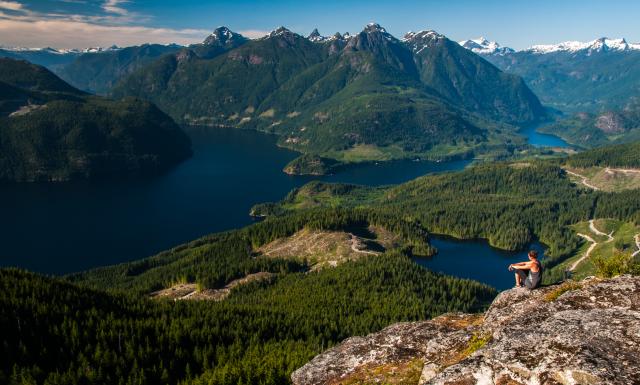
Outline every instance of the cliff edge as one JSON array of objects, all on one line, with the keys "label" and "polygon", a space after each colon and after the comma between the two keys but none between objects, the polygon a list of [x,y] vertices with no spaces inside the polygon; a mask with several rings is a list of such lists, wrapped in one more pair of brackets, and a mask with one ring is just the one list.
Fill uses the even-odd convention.
[{"label": "cliff edge", "polygon": [[640,278],[626,275],[606,280],[592,278],[581,282],[571,282],[530,291],[526,289],[513,289],[500,293],[485,314],[449,314],[427,321],[394,324],[376,333],[363,337],[352,337],[319,355],[291,375],[294,385],[362,384],[366,383],[462,385],[487,384],[511,385],[594,384],[640,384]]}]

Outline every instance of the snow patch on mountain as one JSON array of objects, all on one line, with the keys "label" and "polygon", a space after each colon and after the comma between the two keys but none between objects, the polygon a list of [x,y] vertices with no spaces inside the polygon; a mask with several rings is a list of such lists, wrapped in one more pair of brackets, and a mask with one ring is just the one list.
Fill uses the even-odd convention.
[{"label": "snow patch on mountain", "polygon": [[35,53],[37,52],[53,54],[62,55],[73,54],[92,53],[113,51],[123,49],[115,45],[109,47],[92,47],[81,49],[57,49],[49,47],[40,48],[34,47],[10,47],[0,46],[0,50],[15,52],[31,52]]},{"label": "snow patch on mountain", "polygon": [[231,44],[237,40],[244,40],[245,38],[240,34],[236,33],[232,31],[228,28],[224,26],[220,26],[213,31],[211,35],[210,35],[204,40],[203,44],[208,45],[222,45]]},{"label": "snow patch on mountain", "polygon": [[558,52],[579,53],[585,53],[589,55],[596,52],[623,52],[635,50],[640,50],[640,43],[629,43],[623,38],[612,39],[604,37],[589,42],[571,41],[567,41],[555,44],[542,44],[534,45],[526,49],[519,51],[507,47],[503,47],[496,42],[481,38],[460,41],[457,43],[477,54],[484,55],[503,55],[518,52],[523,52],[535,54],[546,54]]},{"label": "snow patch on mountain", "polygon": [[476,54],[487,55],[495,54],[502,55],[515,52],[515,50],[511,48],[507,47],[503,47],[498,43],[494,41],[490,41],[483,37],[480,38],[461,41],[458,43],[465,48],[470,50]]},{"label": "snow patch on mountain", "polygon": [[120,50],[121,48],[114,45],[110,47],[93,47],[82,49],[56,49],[49,47],[40,48],[24,47],[10,47],[0,46],[0,49],[7,51],[16,52],[39,52],[46,53],[63,55],[68,54],[73,54],[90,53],[112,51],[116,50]]},{"label": "snow patch on mountain", "polygon": [[430,47],[433,43],[446,38],[444,35],[440,34],[433,30],[423,30],[416,32],[410,31],[405,34],[402,41],[410,47],[414,53],[418,54],[424,50]]},{"label": "snow patch on mountain", "polygon": [[556,44],[540,45],[535,45],[523,51],[538,54],[545,54],[557,52],[571,52],[569,53],[585,52],[588,54],[595,52],[602,52],[617,51],[619,52],[633,50],[640,50],[640,43],[629,43],[623,38],[612,39],[604,37],[589,42],[569,41]]}]

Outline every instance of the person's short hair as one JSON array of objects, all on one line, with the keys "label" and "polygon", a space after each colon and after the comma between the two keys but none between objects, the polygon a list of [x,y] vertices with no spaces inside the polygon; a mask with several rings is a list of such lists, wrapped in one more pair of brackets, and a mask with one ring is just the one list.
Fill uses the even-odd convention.
[{"label": "person's short hair", "polygon": [[535,250],[531,250],[528,252],[528,256],[532,257],[533,258],[537,258],[538,256],[538,252]]}]

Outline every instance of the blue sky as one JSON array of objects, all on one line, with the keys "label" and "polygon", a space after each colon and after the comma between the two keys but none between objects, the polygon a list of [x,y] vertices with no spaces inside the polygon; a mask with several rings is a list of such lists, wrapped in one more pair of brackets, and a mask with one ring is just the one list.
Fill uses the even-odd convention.
[{"label": "blue sky", "polygon": [[216,26],[224,25],[252,37],[257,37],[281,25],[306,36],[315,26],[324,34],[332,34],[337,31],[359,32],[367,22],[377,21],[391,33],[399,37],[409,30],[434,29],[456,40],[482,36],[508,46],[520,49],[535,44],[552,43],[569,40],[589,41],[602,36],[612,37],[624,37],[633,42],[640,41],[640,24],[636,21],[640,12],[640,1],[546,0],[491,0],[477,1],[461,0],[419,1],[401,0],[335,1],[331,0],[297,1],[229,0],[225,1],[177,0],[0,0],[0,46],[50,46],[60,48],[139,44],[145,42],[169,43],[174,42],[184,44],[201,41]]}]

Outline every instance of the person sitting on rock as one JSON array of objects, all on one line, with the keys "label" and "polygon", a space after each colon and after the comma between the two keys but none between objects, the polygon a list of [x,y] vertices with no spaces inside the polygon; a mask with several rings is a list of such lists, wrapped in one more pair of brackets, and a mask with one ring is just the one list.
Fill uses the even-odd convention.
[{"label": "person sitting on rock", "polygon": [[530,250],[528,254],[529,261],[521,262],[509,265],[509,271],[515,271],[515,279],[516,283],[515,287],[526,287],[531,290],[536,288],[540,285],[542,272],[542,266],[538,259],[538,252],[535,250]]}]

